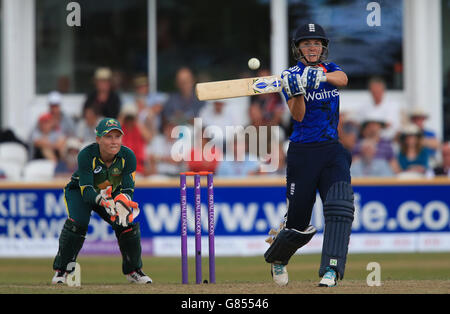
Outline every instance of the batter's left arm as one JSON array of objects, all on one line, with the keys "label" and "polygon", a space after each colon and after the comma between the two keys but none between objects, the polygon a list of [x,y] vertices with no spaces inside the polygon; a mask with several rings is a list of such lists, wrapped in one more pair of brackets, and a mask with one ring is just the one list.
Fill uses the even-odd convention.
[{"label": "batter's left arm", "polygon": [[348,82],[348,78],[344,71],[335,71],[333,72],[329,72],[325,73],[327,80],[328,83],[337,87],[343,87],[347,86]]}]

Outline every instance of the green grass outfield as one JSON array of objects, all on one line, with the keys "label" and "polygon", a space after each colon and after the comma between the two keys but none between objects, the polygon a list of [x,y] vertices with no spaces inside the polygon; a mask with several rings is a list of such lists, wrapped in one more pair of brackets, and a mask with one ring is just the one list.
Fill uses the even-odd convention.
[{"label": "green grass outfield", "polygon": [[[288,287],[278,287],[272,282],[269,265],[265,263],[263,257],[216,257],[216,284],[194,285],[194,258],[189,259],[190,275],[190,285],[180,285],[181,277],[180,258],[144,257],[144,270],[154,281],[153,285],[140,286],[129,284],[121,273],[121,260],[119,256],[106,257],[80,256],[78,260],[81,267],[81,288],[50,285],[53,274],[52,268],[52,259],[43,258],[39,259],[24,258],[20,259],[0,258],[0,293],[29,293],[33,294],[48,293],[160,293],[166,294],[207,293],[219,294],[224,293],[240,294],[279,293],[285,294],[292,293],[450,293],[450,253],[419,253],[414,254],[349,254],[345,277],[335,288],[318,288],[318,267],[320,263],[320,255],[296,255],[291,259],[288,269],[290,281]],[[381,287],[369,287],[365,281],[370,271],[366,270],[368,262],[378,262],[381,267]],[[208,259],[203,258],[203,270],[204,280],[208,275]]]}]

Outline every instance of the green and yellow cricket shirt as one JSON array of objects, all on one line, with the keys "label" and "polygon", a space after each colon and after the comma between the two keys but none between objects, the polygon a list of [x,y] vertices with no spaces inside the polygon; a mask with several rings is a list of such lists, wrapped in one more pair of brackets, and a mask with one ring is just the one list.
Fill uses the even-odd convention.
[{"label": "green and yellow cricket shirt", "polygon": [[102,189],[112,185],[112,193],[113,197],[120,193],[124,193],[133,198],[135,183],[136,159],[135,154],[128,148],[122,145],[114,160],[108,168],[103,160],[101,159],[99,147],[98,143],[93,143],[81,150],[78,155],[78,170],[72,175],[69,187],[79,186],[84,203],[96,204],[96,198]]}]

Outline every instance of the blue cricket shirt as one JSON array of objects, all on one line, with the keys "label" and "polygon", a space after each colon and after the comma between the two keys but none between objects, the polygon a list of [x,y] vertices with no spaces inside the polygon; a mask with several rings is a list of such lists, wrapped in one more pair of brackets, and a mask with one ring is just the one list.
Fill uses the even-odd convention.
[{"label": "blue cricket shirt", "polygon": [[[338,140],[338,132],[337,128],[339,120],[339,92],[336,86],[331,85],[327,82],[321,82],[318,89],[307,89],[304,96],[306,109],[305,115],[303,121],[299,122],[294,119],[293,131],[290,137],[290,141],[300,143],[310,143],[334,140]],[[325,73],[337,71],[342,71],[340,67],[334,63],[323,63],[319,65],[323,68]],[[296,66],[290,67],[287,71],[296,74],[302,75],[303,71],[306,66],[299,61]],[[283,93],[287,102],[289,98],[283,88]]]}]

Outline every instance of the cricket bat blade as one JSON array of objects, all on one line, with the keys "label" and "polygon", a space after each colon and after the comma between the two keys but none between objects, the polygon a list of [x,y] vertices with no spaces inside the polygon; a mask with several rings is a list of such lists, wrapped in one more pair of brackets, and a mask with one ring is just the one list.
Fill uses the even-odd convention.
[{"label": "cricket bat blade", "polygon": [[273,75],[275,76],[270,76],[250,78],[230,80],[210,82],[200,83],[196,84],[196,89],[195,87],[196,94],[199,100],[209,100],[230,98],[269,93],[281,92],[282,88],[281,80],[280,76]]}]

